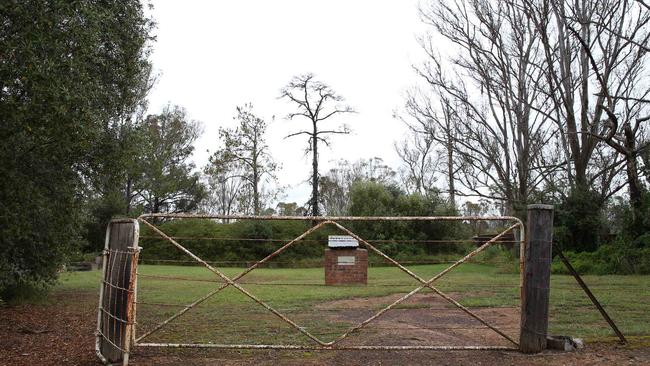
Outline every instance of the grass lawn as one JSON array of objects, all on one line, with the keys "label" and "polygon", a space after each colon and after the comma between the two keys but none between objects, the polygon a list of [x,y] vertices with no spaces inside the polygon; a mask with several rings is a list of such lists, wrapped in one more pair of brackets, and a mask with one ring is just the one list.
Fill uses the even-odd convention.
[{"label": "grass lawn", "polygon": [[[332,313],[349,311],[349,304],[337,300],[350,299],[372,299],[362,303],[370,315],[394,301],[389,295],[407,293],[418,286],[418,282],[394,267],[371,267],[368,286],[324,286],[323,268],[291,269],[256,269],[239,281],[243,287],[311,332],[329,340],[354,324],[348,321],[332,321]],[[152,336],[148,341],[238,343],[285,342],[304,343],[306,338],[296,332],[287,330],[288,326],[236,289],[229,287]],[[138,314],[138,333],[140,334],[218,286],[217,277],[205,268],[185,266],[139,265]],[[501,307],[519,307],[519,274],[502,274],[497,266],[469,263],[457,268],[433,284],[466,306],[472,308]],[[650,276],[585,276],[584,279],[626,336],[650,336]],[[550,333],[585,337],[589,340],[612,338],[613,333],[571,276],[552,275]],[[96,292],[99,286],[100,271],[64,273],[55,291],[76,292]],[[418,265],[407,267],[425,279],[430,278],[446,267],[445,265]],[[399,306],[403,309],[425,307],[420,303],[407,301]],[[243,268],[222,268],[225,274],[232,277],[241,272]]]}]

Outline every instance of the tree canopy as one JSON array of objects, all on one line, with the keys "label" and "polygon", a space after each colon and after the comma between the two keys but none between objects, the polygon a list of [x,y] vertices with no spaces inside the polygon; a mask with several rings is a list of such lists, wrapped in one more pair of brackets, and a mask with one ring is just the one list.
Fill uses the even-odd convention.
[{"label": "tree canopy", "polygon": [[144,13],[139,0],[102,3],[91,1],[28,1],[0,3],[0,97],[0,174],[3,178],[0,182],[0,291],[6,293],[25,283],[44,284],[50,282],[72,248],[81,242],[81,204],[87,184],[105,157],[97,142],[113,132],[136,110],[148,88],[151,68],[148,59],[154,24]]}]

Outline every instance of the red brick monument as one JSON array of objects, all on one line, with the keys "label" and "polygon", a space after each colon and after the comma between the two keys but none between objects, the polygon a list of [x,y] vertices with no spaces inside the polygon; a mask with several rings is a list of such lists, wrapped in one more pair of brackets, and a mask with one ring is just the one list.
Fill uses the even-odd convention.
[{"label": "red brick monument", "polygon": [[358,242],[350,236],[333,235],[328,237],[328,249],[325,250],[325,281],[326,285],[352,284],[360,284],[367,285],[367,280],[368,256],[367,250],[358,248]]}]

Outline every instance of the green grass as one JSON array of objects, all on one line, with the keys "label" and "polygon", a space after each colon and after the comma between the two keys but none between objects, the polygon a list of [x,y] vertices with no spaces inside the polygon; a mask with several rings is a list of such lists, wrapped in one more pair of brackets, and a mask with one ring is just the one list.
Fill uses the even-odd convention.
[{"label": "green grass", "polygon": [[[370,298],[365,307],[370,315],[393,301],[382,296],[407,293],[418,286],[418,282],[395,267],[371,267],[369,271],[369,286],[324,286],[323,268],[285,269],[256,269],[240,280],[243,287],[308,330],[328,340],[351,326],[351,322],[325,319],[325,312],[347,311],[347,306],[335,301],[356,298]],[[277,341],[304,342],[304,337],[296,332],[287,332],[288,326],[236,289],[229,287],[186,314],[153,337],[151,341],[190,342],[237,342],[252,343]],[[150,328],[219,285],[209,281],[218,278],[203,267],[139,265],[138,301],[144,303],[175,304],[179,306],[139,305],[138,310],[139,333]],[[498,266],[468,263],[459,266],[438,281],[434,285],[470,308],[491,307],[519,307],[519,274],[500,273]],[[629,336],[650,334],[650,276],[584,276],[585,281],[624,333]],[[570,335],[592,340],[613,337],[612,332],[571,276],[552,275],[550,333],[555,334]],[[88,272],[64,273],[55,291],[96,293],[99,286],[100,271]],[[418,265],[407,268],[427,280],[444,269],[447,265]],[[230,277],[242,272],[242,268],[222,268],[223,273]],[[425,305],[406,302],[398,307],[404,309],[421,309]],[[150,276],[180,277],[199,281],[154,278]]]}]

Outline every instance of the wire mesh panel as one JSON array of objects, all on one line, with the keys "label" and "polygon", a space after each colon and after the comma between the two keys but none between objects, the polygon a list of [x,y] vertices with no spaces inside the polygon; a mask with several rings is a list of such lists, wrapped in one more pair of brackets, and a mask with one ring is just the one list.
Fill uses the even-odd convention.
[{"label": "wire mesh panel", "polygon": [[139,250],[138,246],[139,226],[137,220],[114,220],[109,225],[107,229],[105,248],[103,255],[103,275],[100,290],[100,297],[98,309],[98,322],[96,334],[96,353],[104,363],[128,363],[128,357],[135,319],[134,311],[136,271]]}]

